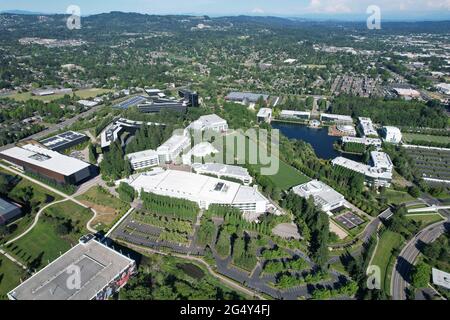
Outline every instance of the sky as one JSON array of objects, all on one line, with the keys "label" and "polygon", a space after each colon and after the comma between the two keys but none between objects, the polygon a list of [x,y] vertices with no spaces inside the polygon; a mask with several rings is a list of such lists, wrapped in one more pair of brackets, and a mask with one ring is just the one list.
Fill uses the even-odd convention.
[{"label": "sky", "polygon": [[380,7],[381,13],[386,19],[417,20],[423,19],[430,20],[450,20],[450,0],[189,0],[75,0],[38,0],[0,0],[0,11],[13,10],[23,10],[44,13],[65,13],[69,5],[79,5],[82,15],[86,15],[114,11],[133,12],[155,14],[189,14],[198,15],[202,14],[214,16],[235,15],[247,15],[303,17],[313,18],[317,17],[324,18],[363,19],[369,15],[366,11],[369,5],[376,5]]}]

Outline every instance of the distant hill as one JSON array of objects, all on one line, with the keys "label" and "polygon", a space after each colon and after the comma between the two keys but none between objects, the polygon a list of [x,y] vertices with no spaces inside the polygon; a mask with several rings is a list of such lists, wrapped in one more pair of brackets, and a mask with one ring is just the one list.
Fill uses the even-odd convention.
[{"label": "distant hill", "polygon": [[4,11],[0,11],[0,13],[10,14],[25,15],[44,15],[44,13],[28,11],[24,10],[6,10]]}]

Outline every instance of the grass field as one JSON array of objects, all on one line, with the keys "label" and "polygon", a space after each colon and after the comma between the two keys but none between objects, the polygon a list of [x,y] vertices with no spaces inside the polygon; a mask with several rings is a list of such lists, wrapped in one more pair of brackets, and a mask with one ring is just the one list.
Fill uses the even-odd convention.
[{"label": "grass field", "polygon": [[408,214],[407,217],[408,219],[419,222],[421,223],[421,227],[422,229],[430,225],[443,220],[443,218],[438,214],[425,214],[427,215],[421,214]]},{"label": "grass field", "polygon": [[[287,190],[294,186],[308,182],[310,180],[308,177],[285,162],[279,159],[276,159],[274,155],[270,155],[272,165],[275,161],[279,161],[279,169],[275,175],[271,175],[265,176],[269,179],[278,187],[283,190]],[[256,142],[250,139],[246,144],[245,156],[247,160],[252,159],[249,155],[249,150],[259,150]],[[270,168],[270,165],[261,165],[252,163],[251,166],[256,169],[260,169],[264,167]],[[241,164],[246,159],[239,159],[236,150],[234,152],[236,161],[238,158]],[[217,149],[220,150],[222,149],[220,145],[214,144]],[[223,154],[219,153],[219,158],[221,158]],[[235,133],[231,136],[237,136],[237,133]],[[266,152],[264,151],[260,151],[260,154]],[[231,137],[227,137],[228,140]],[[227,149],[226,152],[230,152]]]},{"label": "grass field", "polygon": [[[65,94],[58,94],[47,96],[39,97],[41,96],[32,96],[31,92],[24,93],[18,93],[7,97],[17,101],[23,102],[31,99],[38,100],[46,102],[50,102],[64,97]],[[112,90],[108,89],[100,89],[94,88],[92,89],[87,89],[76,91],[74,92],[76,96],[82,99],[94,98],[95,97],[102,94],[112,92]]]},{"label": "grass field", "polygon": [[390,293],[390,286],[391,272],[395,262],[395,257],[392,253],[393,248],[400,248],[404,240],[401,235],[388,230],[385,230],[379,240],[378,246],[373,259],[372,264],[378,266],[381,271],[381,285],[384,289],[386,293]]},{"label": "grass field", "polygon": [[100,230],[111,226],[114,221],[121,215],[125,213],[130,209],[130,205],[122,201],[118,198],[112,195],[107,191],[98,186],[97,186],[90,189],[85,193],[77,198],[79,200],[84,204],[90,207],[95,209],[99,216],[93,221],[92,225],[98,230]]},{"label": "grass field", "polygon": [[0,300],[6,300],[7,298],[6,294],[20,284],[20,280],[25,278],[26,274],[25,271],[4,256],[0,256]]},{"label": "grass field", "polygon": [[[76,244],[81,236],[87,233],[85,226],[87,222],[92,216],[90,211],[72,202],[64,202],[55,205],[47,209],[35,227],[27,235],[8,246],[5,249],[22,262],[34,268],[39,269],[43,267]],[[71,219],[73,228],[68,234],[62,235],[58,233],[56,227],[66,219]]]},{"label": "grass field", "polygon": [[415,140],[418,141],[436,142],[439,143],[450,143],[450,136],[444,136],[428,135],[424,134],[408,133],[404,133],[403,136],[403,141],[407,143],[409,143]]},{"label": "grass field", "polygon": [[389,204],[393,204],[398,205],[407,202],[416,200],[413,197],[406,192],[399,191],[390,189],[387,189],[385,192]]},{"label": "grass field", "polygon": [[[1,239],[1,242],[6,242],[20,234],[28,228],[32,224],[36,214],[39,209],[50,203],[61,199],[61,197],[49,191],[38,185],[33,183],[26,179],[22,179],[8,194],[9,198],[17,203],[21,204],[23,202],[22,197],[21,190],[27,187],[32,187],[33,191],[32,197],[30,201],[34,206],[33,211],[31,212],[27,212],[23,209],[23,217],[15,221],[9,225],[10,234],[9,234]],[[14,175],[4,170],[0,170],[0,172],[9,175]]]}]

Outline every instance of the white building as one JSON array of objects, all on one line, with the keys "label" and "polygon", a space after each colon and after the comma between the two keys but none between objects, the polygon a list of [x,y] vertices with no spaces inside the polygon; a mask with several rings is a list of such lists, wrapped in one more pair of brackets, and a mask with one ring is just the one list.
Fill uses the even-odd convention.
[{"label": "white building", "polygon": [[383,139],[385,142],[397,144],[401,142],[402,138],[402,134],[399,128],[391,126],[384,126],[382,130],[382,135]]},{"label": "white building", "polygon": [[320,121],[325,122],[333,122],[343,124],[353,124],[353,120],[351,116],[343,115],[332,114],[322,113],[320,117]]},{"label": "white building", "polygon": [[191,140],[185,129],[182,134],[175,134],[159,147],[157,148],[157,152],[159,156],[160,163],[167,163],[174,162],[177,158],[186,148],[190,147],[191,143]]},{"label": "white building", "polygon": [[345,200],[344,196],[333,189],[327,185],[318,180],[314,180],[307,183],[297,186],[292,189],[294,193],[302,197],[307,199],[313,197],[315,205],[325,212],[329,212],[338,208],[344,206]]},{"label": "white building", "polygon": [[359,126],[362,132],[365,137],[378,137],[378,134],[375,128],[371,119],[370,118],[360,117],[359,118]]},{"label": "white building", "polygon": [[245,185],[249,185],[252,183],[253,179],[249,173],[248,170],[242,167],[222,164],[216,163],[207,163],[203,164],[199,163],[193,163],[192,167],[196,173],[203,174],[212,174],[218,176],[219,179],[226,177],[239,180]]},{"label": "white building", "polygon": [[450,84],[444,83],[440,83],[435,86],[440,92],[446,95],[450,95]]},{"label": "white building", "polygon": [[95,101],[84,100],[81,100],[77,101],[78,104],[86,107],[90,107],[89,108],[97,106],[99,103]]},{"label": "white building", "polygon": [[219,132],[225,132],[228,130],[228,126],[227,121],[218,116],[214,114],[210,114],[212,115],[208,115],[202,116],[197,120],[191,123],[187,128],[188,130],[201,131],[207,131],[209,130]]},{"label": "white building", "polygon": [[197,159],[208,157],[219,152],[211,143],[207,142],[201,142],[193,147],[192,149],[185,154],[183,154],[182,158],[183,164],[188,165],[192,164],[192,158]]},{"label": "white building", "polygon": [[33,173],[41,176],[45,178],[56,182],[60,184],[71,184],[75,185],[85,181],[90,178],[93,172],[93,166],[85,162],[42,147],[34,144],[27,144],[20,147],[14,147],[0,152],[0,158],[9,162],[23,169],[24,171]]},{"label": "white building", "polygon": [[371,162],[374,168],[380,169],[384,172],[393,174],[392,173],[393,169],[394,166],[388,154],[387,154],[383,152],[382,152],[375,151],[371,152]]},{"label": "white building", "polygon": [[235,207],[242,211],[248,220],[253,221],[266,212],[271,206],[270,202],[255,188],[203,175],[198,174],[172,170],[160,170],[142,174],[125,181],[130,185],[138,192],[142,191],[192,201],[197,203],[201,209],[208,209],[211,204],[227,205]]},{"label": "white building", "polygon": [[258,113],[257,115],[257,119],[259,123],[265,122],[266,123],[271,123],[272,119],[272,109],[268,108],[261,108]]},{"label": "white building", "polygon": [[356,130],[354,126],[349,124],[340,124],[336,126],[337,130],[343,134],[343,135],[348,136],[356,136]]},{"label": "white building", "polygon": [[311,116],[311,112],[298,111],[288,110],[282,110],[280,114],[280,118],[290,119],[305,120],[309,120]]},{"label": "white building", "polygon": [[159,164],[159,158],[158,153],[154,150],[147,150],[145,151],[129,154],[126,156],[130,162],[131,166],[132,166],[133,170],[138,170],[147,168],[160,165]]},{"label": "white building", "polygon": [[369,146],[374,146],[378,148],[379,148],[382,146],[382,142],[380,139],[376,138],[370,138],[364,137],[362,138],[358,137],[354,137],[344,136],[346,137],[342,137],[342,141],[344,144],[349,143],[364,144],[362,145]]},{"label": "white building", "polygon": [[393,88],[394,91],[398,96],[409,100],[410,99],[416,99],[421,97],[421,95],[419,91],[410,88],[404,89],[406,88]]},{"label": "white building", "polygon": [[342,157],[335,158],[332,162],[333,165],[342,167],[364,175],[366,184],[368,185],[372,185],[376,187],[390,187],[392,180],[392,169],[393,167],[392,162],[387,154],[381,155],[382,153],[378,152],[374,152],[371,154],[373,166],[371,166]]}]

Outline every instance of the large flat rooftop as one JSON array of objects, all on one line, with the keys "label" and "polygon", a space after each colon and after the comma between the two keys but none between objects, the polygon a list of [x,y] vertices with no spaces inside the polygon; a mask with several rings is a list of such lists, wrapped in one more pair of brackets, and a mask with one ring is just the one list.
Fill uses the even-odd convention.
[{"label": "large flat rooftop", "polygon": [[69,176],[91,166],[90,164],[74,158],[60,154],[60,153],[30,144],[28,144],[21,147],[14,147],[1,152],[0,154],[22,162],[49,170],[65,176]]},{"label": "large flat rooftop", "polygon": [[[112,281],[134,264],[133,260],[92,239],[85,243],[80,243],[74,247],[13,290],[8,295],[10,299],[19,300],[91,300]],[[73,270],[80,270],[81,281],[78,289],[73,288],[71,280],[75,272]]]}]

